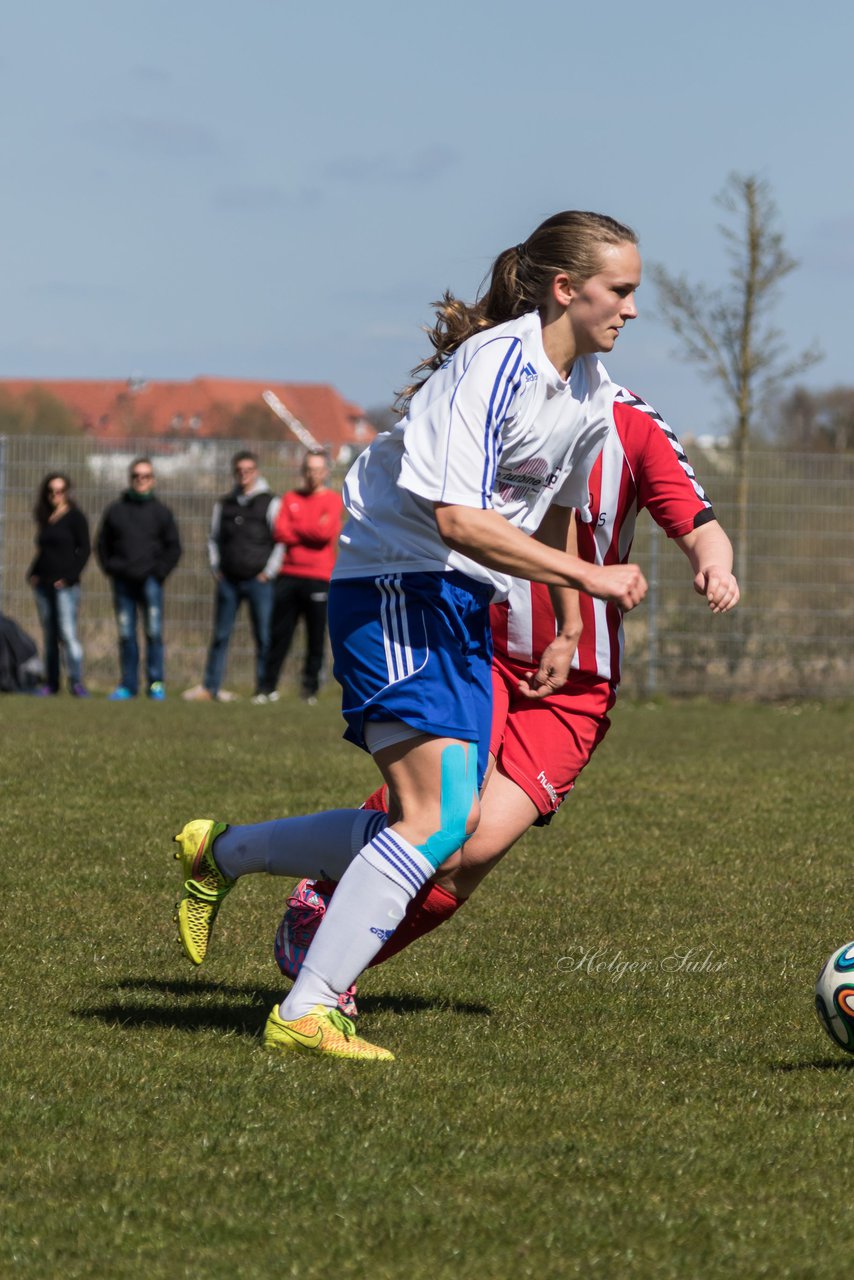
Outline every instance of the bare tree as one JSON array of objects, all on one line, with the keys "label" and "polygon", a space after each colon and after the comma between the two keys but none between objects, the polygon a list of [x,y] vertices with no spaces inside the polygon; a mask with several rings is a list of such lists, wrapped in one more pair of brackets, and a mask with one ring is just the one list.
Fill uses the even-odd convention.
[{"label": "bare tree", "polygon": [[825,453],[842,453],[854,450],[854,386],[839,386],[819,392],[811,392],[805,388],[797,386],[776,405],[772,423],[775,437],[786,448]]},{"label": "bare tree", "polygon": [[777,228],[778,211],[767,182],[754,175],[731,174],[716,201],[729,217],[720,227],[730,262],[728,286],[717,290],[689,282],[684,276],[674,276],[659,264],[650,270],[663,316],[681,342],[682,352],[721,388],[732,411],[737,480],[736,572],[743,586],[746,582],[749,483],[747,456],[755,414],[784,380],[794,377],[822,357],[814,346],[792,359],[787,358],[782,334],[769,320],[780,282],[799,265],[784,248],[782,233]]}]

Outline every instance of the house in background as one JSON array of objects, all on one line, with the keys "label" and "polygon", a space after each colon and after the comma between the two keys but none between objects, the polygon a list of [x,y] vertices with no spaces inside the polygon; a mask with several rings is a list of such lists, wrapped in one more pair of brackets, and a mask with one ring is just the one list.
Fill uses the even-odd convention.
[{"label": "house in background", "polygon": [[260,398],[265,390],[272,390],[286,408],[337,460],[344,461],[365,446],[376,433],[360,407],[342,397],[330,384],[280,383],[203,376],[187,381],[163,381],[136,377],[124,380],[0,379],[0,394],[14,402],[38,391],[51,397],[69,409],[89,437],[117,444],[132,437],[149,436],[175,440],[233,438],[291,441],[295,438]]}]

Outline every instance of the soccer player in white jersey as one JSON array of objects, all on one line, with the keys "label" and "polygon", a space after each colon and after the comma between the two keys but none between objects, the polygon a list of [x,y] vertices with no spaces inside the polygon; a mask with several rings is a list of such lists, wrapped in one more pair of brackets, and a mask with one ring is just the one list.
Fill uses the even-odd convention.
[{"label": "soccer player in white jersey", "polygon": [[[413,899],[401,924],[373,961],[379,964],[447,921],[528,828],[550,821],[608,730],[620,680],[623,649],[623,626],[621,610],[585,595],[580,595],[579,630],[557,635],[555,612],[547,589],[538,584],[515,579],[508,600],[493,607],[493,715],[488,782],[483,792],[479,828],[457,856]],[[637,514],[645,509],[688,558],[695,589],[718,615],[736,606],[740,595],[732,570],[732,549],[674,431],[649,404],[623,387],[615,395],[612,427],[590,477],[590,521],[578,527],[578,553],[593,564],[626,562],[631,552]],[[284,973],[294,979],[335,888],[333,883],[304,881],[295,888],[276,936],[275,955]],[[572,655],[570,677],[562,687],[555,686],[554,670],[563,666],[567,649]],[[365,802],[370,809],[382,810],[387,803],[383,787]],[[354,992],[348,991],[341,1007],[355,1014]]]},{"label": "soccer player in white jersey", "polygon": [[[431,336],[436,353],[420,367],[426,376],[406,393],[407,412],[395,430],[378,437],[352,467],[343,491],[348,514],[329,597],[329,623],[336,675],[342,686],[346,736],[371,752],[393,797],[396,816],[390,826],[371,832],[344,875],[290,994],[268,1017],[263,1040],[269,1048],[381,1060],[393,1055],[358,1038],[336,1003],[402,920],[409,901],[476,829],[491,723],[489,603],[507,596],[512,575],[553,586],[556,614],[563,619],[570,590],[577,587],[626,611],[641,602],[647,586],[637,565],[593,565],[567,550],[572,507],[586,511],[589,474],[608,432],[615,389],[594,353],[611,349],[628,319],[633,319],[641,266],[634,232],[604,215],[570,212],[546,220],[525,242],[498,255],[485,296],[470,307],[446,294]],[[223,823],[197,819],[176,836],[186,881],[178,912],[179,933],[190,958],[201,963],[218,906],[240,875],[264,869],[292,875],[294,851],[279,823],[226,829]],[[331,842],[326,815],[314,815],[312,830],[326,841],[321,866],[352,856],[351,829]],[[304,827],[299,829],[304,857],[312,843]]]}]

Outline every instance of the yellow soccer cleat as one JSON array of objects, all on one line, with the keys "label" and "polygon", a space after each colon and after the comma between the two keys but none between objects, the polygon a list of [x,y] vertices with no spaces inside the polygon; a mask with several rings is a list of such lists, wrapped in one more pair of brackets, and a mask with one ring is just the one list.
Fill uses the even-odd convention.
[{"label": "yellow soccer cleat", "polygon": [[379,1061],[393,1061],[394,1054],[355,1035],[355,1025],[337,1009],[316,1005],[308,1014],[291,1021],[281,1019],[277,1005],[272,1010],[264,1027],[263,1040],[265,1048],[281,1052],[310,1053],[338,1058]]},{"label": "yellow soccer cleat", "polygon": [[215,864],[211,851],[215,838],[226,830],[228,824],[207,820],[192,820],[173,839],[180,847],[173,857],[181,862],[185,879],[181,898],[173,918],[178,925],[180,940],[188,957],[194,965],[199,965],[204,961],[219,907],[236,882],[225,878]]}]

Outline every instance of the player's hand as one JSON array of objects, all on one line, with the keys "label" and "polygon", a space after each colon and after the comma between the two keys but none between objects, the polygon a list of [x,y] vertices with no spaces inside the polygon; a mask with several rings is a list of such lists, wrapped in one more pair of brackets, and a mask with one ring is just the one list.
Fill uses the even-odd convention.
[{"label": "player's hand", "polygon": [[530,672],[517,683],[518,691],[525,697],[531,699],[541,699],[558,690],[565,684],[569,676],[571,661],[577,647],[577,637],[568,637],[558,636],[543,652],[537,672]]},{"label": "player's hand", "polygon": [[625,613],[632,610],[644,599],[648,588],[646,580],[638,565],[591,566],[588,577],[588,593],[603,600],[615,602]]},{"label": "player's hand", "polygon": [[724,613],[735,607],[741,598],[737,581],[733,573],[719,566],[710,566],[695,575],[693,584],[696,592],[706,598],[713,613]]}]

